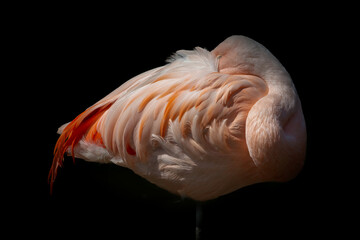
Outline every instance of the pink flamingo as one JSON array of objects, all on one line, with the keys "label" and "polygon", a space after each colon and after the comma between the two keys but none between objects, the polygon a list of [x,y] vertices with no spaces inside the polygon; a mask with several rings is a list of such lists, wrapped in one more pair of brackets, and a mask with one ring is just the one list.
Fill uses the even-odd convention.
[{"label": "pink flamingo", "polygon": [[79,115],[72,121],[60,127],[58,131],[60,135],[55,147],[53,163],[49,175],[51,190],[65,153],[91,162],[112,163],[128,168],[149,181],[170,192],[199,201],[213,199],[251,184],[267,181],[287,181],[295,177],[302,167],[305,156],[306,140],[306,129],[300,101],[290,76],[277,59],[262,45],[244,36],[231,36],[221,43],[211,52],[198,47],[191,51],[180,50],[169,59],[166,65],[150,70],[131,79]]}]

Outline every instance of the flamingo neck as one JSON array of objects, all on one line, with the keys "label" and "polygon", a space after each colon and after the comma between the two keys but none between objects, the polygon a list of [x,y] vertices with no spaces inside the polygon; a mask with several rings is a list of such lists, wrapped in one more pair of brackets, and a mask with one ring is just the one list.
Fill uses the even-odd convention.
[{"label": "flamingo neck", "polygon": [[286,72],[274,72],[275,78],[266,77],[269,90],[268,94],[255,103],[249,112],[246,123],[246,140],[250,155],[255,164],[258,168],[260,173],[266,181],[286,181],[295,177],[302,167],[303,163],[306,143],[306,138],[305,123],[302,112],[300,101],[292,84],[290,78]]}]

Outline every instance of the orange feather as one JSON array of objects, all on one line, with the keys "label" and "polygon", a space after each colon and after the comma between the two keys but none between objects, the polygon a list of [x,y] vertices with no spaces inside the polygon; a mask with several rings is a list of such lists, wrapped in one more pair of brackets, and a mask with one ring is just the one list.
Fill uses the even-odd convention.
[{"label": "orange feather", "polygon": [[107,104],[103,106],[96,108],[89,108],[79,115],[65,127],[58,140],[55,146],[53,162],[48,176],[48,179],[50,183],[50,190],[52,193],[53,184],[57,175],[57,170],[59,166],[62,166],[63,156],[70,147],[73,160],[74,162],[75,160],[74,148],[79,141],[84,137],[90,140],[96,141],[102,145],[102,139],[100,134],[96,130],[96,124],[99,119],[103,114],[112,104]]}]

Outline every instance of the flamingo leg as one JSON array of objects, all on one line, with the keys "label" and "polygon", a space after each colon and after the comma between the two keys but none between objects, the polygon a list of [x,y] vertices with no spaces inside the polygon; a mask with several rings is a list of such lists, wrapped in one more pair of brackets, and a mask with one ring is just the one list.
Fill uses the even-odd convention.
[{"label": "flamingo leg", "polygon": [[201,202],[197,202],[196,205],[196,227],[195,231],[196,235],[196,240],[201,240],[202,223],[202,214],[203,216],[202,204]]}]

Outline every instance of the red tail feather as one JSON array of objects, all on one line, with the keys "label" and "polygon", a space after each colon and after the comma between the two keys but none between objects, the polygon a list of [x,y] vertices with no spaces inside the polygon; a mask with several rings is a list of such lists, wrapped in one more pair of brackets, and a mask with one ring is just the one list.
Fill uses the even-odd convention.
[{"label": "red tail feather", "polygon": [[59,166],[62,166],[64,155],[71,146],[71,154],[74,162],[75,161],[74,152],[74,148],[79,141],[84,137],[88,140],[94,140],[102,144],[102,139],[100,134],[96,130],[96,124],[99,119],[103,114],[113,103],[108,103],[100,107],[93,106],[89,108],[79,115],[65,127],[58,140],[55,146],[54,151],[54,156],[52,165],[48,176],[48,180],[50,184],[50,191],[52,194],[53,184],[57,175],[57,170]]}]

